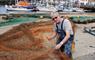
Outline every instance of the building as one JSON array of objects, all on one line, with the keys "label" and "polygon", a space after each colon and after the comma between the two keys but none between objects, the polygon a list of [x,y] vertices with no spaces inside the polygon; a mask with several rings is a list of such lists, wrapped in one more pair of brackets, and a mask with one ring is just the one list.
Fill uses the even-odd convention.
[{"label": "building", "polygon": [[87,4],[89,5],[94,4],[95,4],[95,0],[79,0],[80,4],[88,5]]}]

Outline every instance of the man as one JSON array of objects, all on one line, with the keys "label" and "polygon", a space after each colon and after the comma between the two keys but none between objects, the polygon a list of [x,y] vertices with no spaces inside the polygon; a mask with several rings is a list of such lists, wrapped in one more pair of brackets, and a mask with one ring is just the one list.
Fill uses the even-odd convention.
[{"label": "man", "polygon": [[71,23],[68,19],[69,18],[65,18],[67,17],[60,18],[60,16],[56,14],[56,15],[53,16],[52,20],[54,23],[55,28],[54,26],[55,33],[52,37],[48,37],[49,40],[57,36],[58,36],[58,39],[56,43],[55,49],[59,49],[63,52],[70,58],[72,57],[71,50],[72,43],[74,38],[74,35]]}]

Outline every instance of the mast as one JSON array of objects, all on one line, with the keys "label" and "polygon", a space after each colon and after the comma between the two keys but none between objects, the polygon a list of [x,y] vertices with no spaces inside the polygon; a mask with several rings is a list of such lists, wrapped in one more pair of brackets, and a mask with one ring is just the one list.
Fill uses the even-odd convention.
[{"label": "mast", "polygon": [[15,0],[15,6],[17,2],[16,0]]},{"label": "mast", "polygon": [[17,0],[16,4],[17,3],[20,1]]},{"label": "mast", "polygon": [[9,0],[9,4],[11,4],[11,0]]}]

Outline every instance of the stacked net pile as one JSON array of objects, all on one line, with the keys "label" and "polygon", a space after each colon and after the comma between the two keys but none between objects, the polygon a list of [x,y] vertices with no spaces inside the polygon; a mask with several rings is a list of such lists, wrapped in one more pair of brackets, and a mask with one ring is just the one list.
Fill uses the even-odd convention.
[{"label": "stacked net pile", "polygon": [[13,27],[12,29],[1,35],[0,36],[0,60],[69,60],[65,54],[60,52],[61,51],[55,51],[52,47],[53,44],[48,41],[45,37],[47,34],[48,36],[48,34],[53,32],[52,29],[53,29],[52,24],[53,23],[49,21],[47,22],[41,22],[29,23],[25,23],[18,26]]}]

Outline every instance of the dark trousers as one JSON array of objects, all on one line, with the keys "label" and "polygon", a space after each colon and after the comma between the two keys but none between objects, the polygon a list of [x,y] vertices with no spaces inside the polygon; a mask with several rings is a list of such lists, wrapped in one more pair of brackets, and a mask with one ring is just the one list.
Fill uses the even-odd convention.
[{"label": "dark trousers", "polygon": [[[67,56],[72,57],[72,51],[71,53],[72,49],[72,44],[74,36],[72,35],[71,35],[67,42],[63,45],[62,45],[60,49],[62,53],[63,51]],[[65,38],[61,38],[61,37],[57,40],[56,44],[58,44]]]}]

